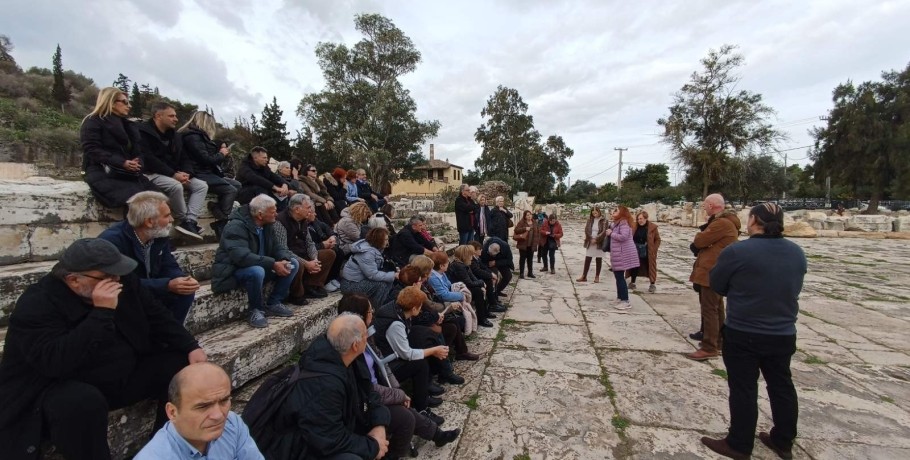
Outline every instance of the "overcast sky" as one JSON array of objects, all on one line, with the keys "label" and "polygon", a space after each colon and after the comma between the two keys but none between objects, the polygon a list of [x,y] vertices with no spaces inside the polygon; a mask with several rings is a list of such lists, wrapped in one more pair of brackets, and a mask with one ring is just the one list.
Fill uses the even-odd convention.
[{"label": "overcast sky", "polygon": [[[100,86],[110,85],[119,73],[159,88],[164,94],[214,109],[217,117],[227,123],[239,115],[258,114],[275,95],[291,131],[302,126],[294,110],[304,94],[321,90],[325,85],[313,51],[321,40],[352,45],[362,38],[352,25],[355,13],[379,13],[389,18],[410,37],[423,56],[416,72],[402,79],[417,102],[419,119],[437,119],[442,126],[435,142],[437,157],[470,169],[482,151],[473,135],[482,122],[480,111],[499,84],[516,89],[527,104],[541,135],[560,134],[576,154],[570,161],[572,181],[584,179],[600,184],[617,179],[617,147],[625,147],[624,164],[670,163],[666,146],[659,144],[657,119],[666,115],[672,96],[688,79],[708,50],[726,44],[737,44],[745,58],[740,87],[758,93],[777,111],[776,124],[791,137],[783,146],[790,162],[805,163],[808,132],[831,107],[831,91],[839,82],[877,79],[883,70],[903,69],[910,59],[910,35],[906,31],[910,1],[603,1],[547,1],[519,0],[439,2],[427,1],[315,0],[3,0],[0,33],[10,37],[15,47],[13,54],[22,67],[49,67],[56,44],[62,45],[64,67],[86,74]],[[683,177],[671,164],[671,181]]]}]

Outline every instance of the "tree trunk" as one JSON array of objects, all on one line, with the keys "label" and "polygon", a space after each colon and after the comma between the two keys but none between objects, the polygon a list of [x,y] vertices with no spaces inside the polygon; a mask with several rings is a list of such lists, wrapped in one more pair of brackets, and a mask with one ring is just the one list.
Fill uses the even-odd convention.
[{"label": "tree trunk", "polygon": [[862,214],[871,215],[875,215],[878,213],[878,209],[880,200],[880,196],[876,193],[874,193],[871,198],[868,206],[866,210],[862,212]]}]

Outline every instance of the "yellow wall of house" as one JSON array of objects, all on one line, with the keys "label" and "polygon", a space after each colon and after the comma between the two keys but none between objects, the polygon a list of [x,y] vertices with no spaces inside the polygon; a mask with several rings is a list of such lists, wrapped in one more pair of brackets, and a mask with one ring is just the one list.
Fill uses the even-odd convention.
[{"label": "yellow wall of house", "polygon": [[[444,170],[443,177],[448,178],[448,182],[437,180],[437,170],[434,170],[434,180],[429,180],[425,179],[421,182],[409,180],[403,180],[395,183],[392,187],[392,195],[427,195],[436,194],[444,190],[449,187],[457,188],[461,186],[463,170],[454,168],[449,168]],[[422,172],[426,175],[426,170]],[[457,179],[455,178],[457,170]]]}]

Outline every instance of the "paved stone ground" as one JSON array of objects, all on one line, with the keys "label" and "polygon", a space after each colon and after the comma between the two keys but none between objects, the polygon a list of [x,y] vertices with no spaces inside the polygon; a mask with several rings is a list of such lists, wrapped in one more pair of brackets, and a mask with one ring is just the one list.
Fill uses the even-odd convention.
[{"label": "paved stone ground", "polygon": [[[447,417],[446,428],[461,426],[464,432],[458,442],[437,450],[430,442],[420,447],[420,459],[504,459],[719,458],[700,444],[700,436],[725,434],[729,419],[724,365],[721,359],[698,363],[683,358],[697,347],[687,336],[699,326],[697,297],[686,282],[694,258],[687,248],[695,229],[661,226],[658,291],[649,295],[646,280],[632,296],[633,308],[627,315],[615,312],[608,303],[616,298],[615,283],[606,268],[600,283],[576,283],[584,259],[582,222],[564,222],[566,234],[562,251],[557,253],[557,274],[519,281],[511,298],[512,307],[494,329],[485,329],[470,339],[471,350],[485,354],[479,363],[456,363],[467,384],[450,388],[438,412]],[[910,459],[910,305],[910,246],[901,240],[821,239],[794,240],[805,249],[809,262],[798,327],[798,350],[791,363],[800,403],[799,437],[794,452],[796,458],[831,459]],[[760,431],[772,426],[764,385],[760,382]],[[752,458],[769,459],[777,457],[757,441]]]}]

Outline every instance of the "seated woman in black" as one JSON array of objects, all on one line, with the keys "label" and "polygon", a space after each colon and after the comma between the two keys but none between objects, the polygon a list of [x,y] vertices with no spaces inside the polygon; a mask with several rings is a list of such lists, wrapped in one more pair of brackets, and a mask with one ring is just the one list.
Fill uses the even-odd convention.
[{"label": "seated woman in black", "polygon": [[470,266],[474,257],[474,248],[469,245],[462,245],[455,248],[454,253],[454,257],[447,270],[446,274],[452,283],[462,282],[470,290],[472,298],[472,302],[476,310],[478,318],[478,326],[491,327],[494,325],[488,319],[496,316],[488,312],[485,296],[485,285],[484,281],[476,277],[472,271]]},{"label": "seated woman in black", "polygon": [[195,176],[208,184],[208,191],[218,197],[218,203],[208,202],[208,209],[216,220],[211,226],[220,236],[220,231],[227,222],[240,188],[240,182],[226,177],[223,168],[226,163],[230,161],[230,150],[227,146],[221,147],[213,141],[217,130],[215,118],[207,112],[197,111],[192,116],[189,121],[177,131],[181,134],[184,152],[188,155],[191,160]]},{"label": "seated woman in black", "polygon": [[128,96],[117,88],[107,87],[99,92],[94,109],[83,120],[80,133],[80,139],[83,150],[83,160],[82,165],[84,177],[94,195],[105,207],[123,207],[128,199],[137,193],[157,189],[143,174],[143,162],[139,152],[139,131],[127,118],[130,108]]}]

